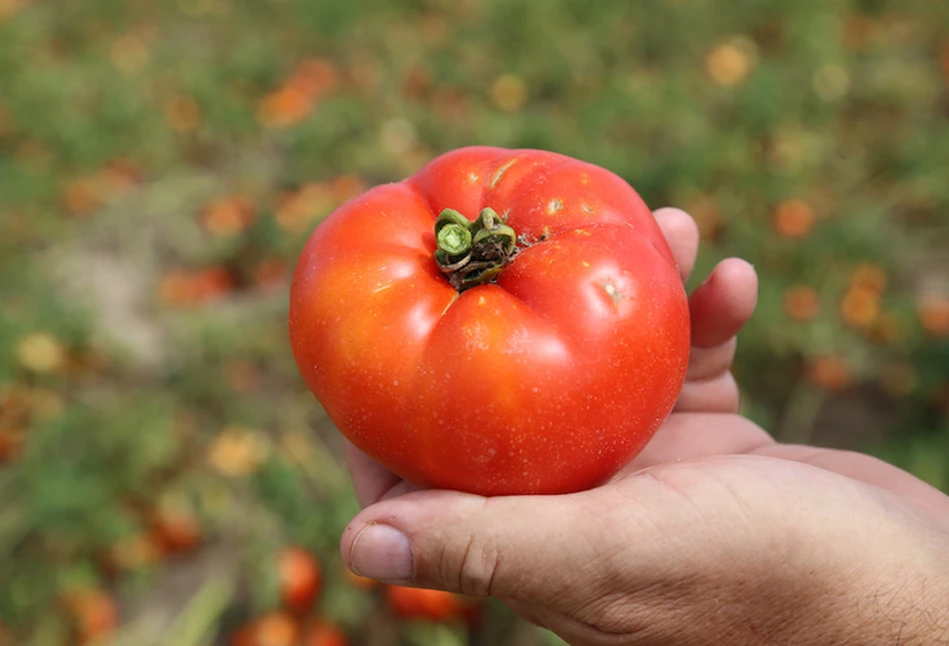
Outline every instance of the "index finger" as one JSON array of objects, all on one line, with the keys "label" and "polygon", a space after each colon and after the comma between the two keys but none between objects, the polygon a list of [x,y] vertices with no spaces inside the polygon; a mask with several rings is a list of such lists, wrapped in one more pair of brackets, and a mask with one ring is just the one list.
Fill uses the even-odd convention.
[{"label": "index finger", "polygon": [[400,477],[378,463],[359,449],[344,437],[343,442],[344,456],[352,478],[357,499],[361,507],[365,507],[379,500],[403,480]]},{"label": "index finger", "polygon": [[677,265],[683,282],[687,280],[693,269],[697,256],[699,244],[699,230],[693,218],[683,210],[668,207],[655,210],[654,216],[669,246]]}]

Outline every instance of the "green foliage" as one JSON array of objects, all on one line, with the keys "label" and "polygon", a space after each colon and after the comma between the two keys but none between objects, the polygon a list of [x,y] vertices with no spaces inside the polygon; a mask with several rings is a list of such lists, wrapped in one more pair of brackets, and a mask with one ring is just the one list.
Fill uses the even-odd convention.
[{"label": "green foliage", "polygon": [[[169,3],[105,0],[70,3],[0,1],[0,619],[22,644],[58,644],[77,628],[67,598],[76,587],[98,587],[120,598],[122,627],[114,643],[213,643],[250,616],[276,608],[273,556],[284,544],[302,544],[320,557],[327,582],[319,612],[342,623],[362,643],[381,643],[394,629],[405,643],[460,644],[480,639],[458,627],[399,626],[374,595],[347,584],[337,553],[337,538],[356,508],[335,435],[296,375],[285,337],[286,283],[298,250],[317,221],[362,187],[401,178],[441,152],[467,144],[547,148],[603,165],[630,181],[652,206],[681,205],[697,217],[704,241],[692,286],[726,255],[753,261],[761,277],[760,309],[742,337],[737,368],[748,414],[782,438],[869,450],[940,487],[949,488],[949,183],[949,39],[949,4],[916,0],[598,2],[575,0],[405,0],[391,2],[205,0]],[[201,547],[155,556],[153,515],[168,506],[186,510],[201,532]],[[481,643],[540,644],[549,638],[526,630],[494,605]],[[204,573],[184,594],[166,592],[168,580],[188,571]],[[171,628],[149,624],[147,609],[171,607]]]}]

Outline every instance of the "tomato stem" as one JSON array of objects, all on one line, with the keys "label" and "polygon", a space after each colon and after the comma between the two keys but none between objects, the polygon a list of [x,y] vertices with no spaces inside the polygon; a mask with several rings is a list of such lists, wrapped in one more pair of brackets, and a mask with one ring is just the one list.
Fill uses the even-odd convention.
[{"label": "tomato stem", "polygon": [[441,228],[437,235],[437,243],[439,251],[443,251],[446,256],[452,256],[465,255],[471,250],[472,244],[472,237],[468,228],[457,224],[451,223]]},{"label": "tomato stem", "polygon": [[495,280],[518,252],[516,232],[500,218],[494,210],[489,207],[482,210],[475,222],[469,222],[462,214],[452,209],[444,209],[436,220],[434,226],[437,248],[434,255],[439,268],[447,277],[451,285],[460,292],[471,287]]}]

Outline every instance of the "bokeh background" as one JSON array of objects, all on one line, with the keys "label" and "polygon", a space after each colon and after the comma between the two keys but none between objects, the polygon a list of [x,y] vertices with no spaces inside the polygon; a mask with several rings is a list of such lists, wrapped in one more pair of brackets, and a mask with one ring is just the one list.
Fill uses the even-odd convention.
[{"label": "bokeh background", "polygon": [[943,0],[669,0],[646,2],[570,0],[83,0],[0,0],[0,644],[269,645],[353,645],[545,644],[557,641],[493,604],[471,607],[461,599],[405,596],[346,575],[337,553],[337,537],[356,507],[335,434],[296,374],[285,335],[288,275],[307,233],[338,204],[376,183],[401,179],[441,152],[472,143],[550,149],[602,165],[625,177],[652,206],[683,206],[697,218],[703,236],[698,278],[728,254],[750,259],[761,276],[760,307],[742,337],[737,369],[747,414],[780,438],[873,452],[942,488],[949,486],[949,6]]}]

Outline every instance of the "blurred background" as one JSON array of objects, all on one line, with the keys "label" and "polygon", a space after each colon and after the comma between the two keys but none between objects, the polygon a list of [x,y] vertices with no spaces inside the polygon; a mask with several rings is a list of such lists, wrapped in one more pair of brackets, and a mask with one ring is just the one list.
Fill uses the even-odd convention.
[{"label": "blurred background", "polygon": [[439,153],[470,143],[549,149],[605,166],[626,178],[652,206],[675,205],[691,210],[704,240],[695,281],[726,255],[753,261],[761,277],[760,307],[741,339],[737,372],[748,414],[782,440],[854,448],[878,455],[945,489],[949,481],[949,5],[936,0],[668,0],[646,3],[575,0],[169,0],[0,0],[0,645],[92,644],[269,646],[551,644],[557,640],[494,604],[381,588],[346,574],[337,552],[338,535],[357,507],[339,453],[338,438],[295,372],[285,333],[288,279],[297,253],[311,229],[338,204],[374,184],[403,178]]}]

